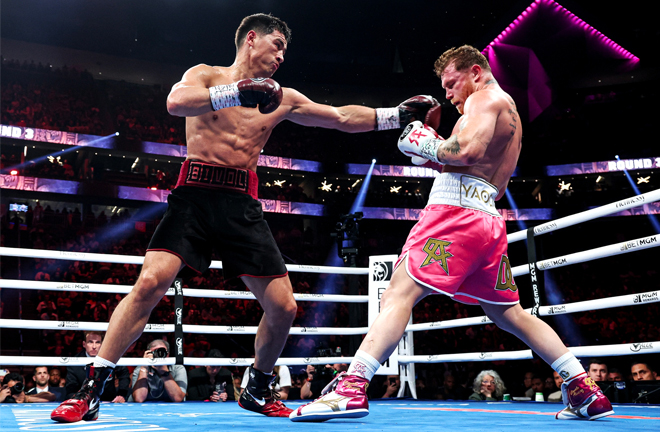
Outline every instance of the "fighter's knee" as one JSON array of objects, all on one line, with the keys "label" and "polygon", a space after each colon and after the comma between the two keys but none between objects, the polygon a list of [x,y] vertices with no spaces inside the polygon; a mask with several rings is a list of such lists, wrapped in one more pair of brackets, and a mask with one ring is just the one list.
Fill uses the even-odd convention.
[{"label": "fighter's knee", "polygon": [[169,281],[163,281],[155,272],[149,271],[142,271],[131,293],[137,298],[143,300],[149,300],[158,295],[161,291],[166,290],[169,286]]}]

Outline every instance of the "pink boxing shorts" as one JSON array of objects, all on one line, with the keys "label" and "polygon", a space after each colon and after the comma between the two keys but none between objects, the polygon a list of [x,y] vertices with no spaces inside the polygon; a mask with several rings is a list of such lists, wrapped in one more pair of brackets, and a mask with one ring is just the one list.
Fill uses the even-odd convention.
[{"label": "pink boxing shorts", "polygon": [[506,223],[493,205],[499,189],[482,179],[458,173],[442,173],[435,180],[426,208],[422,212],[419,222],[412,228],[395,267],[405,261],[407,274],[419,284],[462,303],[477,305],[480,301],[493,304],[511,305],[519,302],[519,297],[507,255]]}]

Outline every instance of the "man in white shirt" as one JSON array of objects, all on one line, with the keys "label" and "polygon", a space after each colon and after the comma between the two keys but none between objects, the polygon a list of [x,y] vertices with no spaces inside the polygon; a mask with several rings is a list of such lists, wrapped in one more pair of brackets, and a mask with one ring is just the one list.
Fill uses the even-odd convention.
[{"label": "man in white shirt", "polygon": [[45,392],[54,394],[55,398],[54,401],[59,402],[63,401],[66,395],[65,393],[65,389],[61,387],[50,387],[49,384],[50,377],[48,369],[46,366],[37,366],[34,370],[33,379],[35,383],[35,387],[26,392],[26,395],[34,395]]}]

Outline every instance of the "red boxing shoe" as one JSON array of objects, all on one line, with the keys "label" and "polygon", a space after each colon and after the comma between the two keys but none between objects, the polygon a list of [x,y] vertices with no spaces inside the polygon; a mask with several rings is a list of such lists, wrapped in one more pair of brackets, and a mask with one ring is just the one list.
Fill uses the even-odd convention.
[{"label": "red boxing shoe", "polygon": [[95,367],[91,364],[87,366],[87,376],[80,390],[71,398],[61,403],[51,414],[51,419],[58,422],[68,423],[82,421],[80,420],[91,421],[96,420],[98,416],[101,395],[106,381],[112,378],[113,369],[106,367]]},{"label": "red boxing shoe", "polygon": [[347,418],[359,418],[367,416],[369,412],[368,399],[366,393],[369,381],[361,377],[347,374],[342,371],[322,392],[322,396],[310,403],[302,406],[293,411],[289,417],[293,422],[320,422],[332,419]]},{"label": "red boxing shoe", "polygon": [[610,402],[592,378],[585,375],[572,379],[568,384],[564,382],[561,386],[563,401],[567,406],[561,411],[556,414],[556,419],[565,420],[595,420],[615,413]]},{"label": "red boxing shoe", "polygon": [[271,384],[275,379],[277,375],[270,374],[266,374],[250,366],[248,384],[239,399],[238,403],[242,408],[271,417],[288,417],[292,410],[284,405],[279,399],[279,394],[271,388]]}]

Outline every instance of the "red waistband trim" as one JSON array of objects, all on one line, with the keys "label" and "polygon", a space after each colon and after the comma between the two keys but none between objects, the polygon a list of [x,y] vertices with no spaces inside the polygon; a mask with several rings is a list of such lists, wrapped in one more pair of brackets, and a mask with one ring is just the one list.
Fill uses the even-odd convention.
[{"label": "red waistband trim", "polygon": [[182,165],[176,186],[190,186],[231,191],[251,195],[254,199],[258,199],[258,178],[255,172],[247,169],[227,166],[199,161],[185,160]]}]

